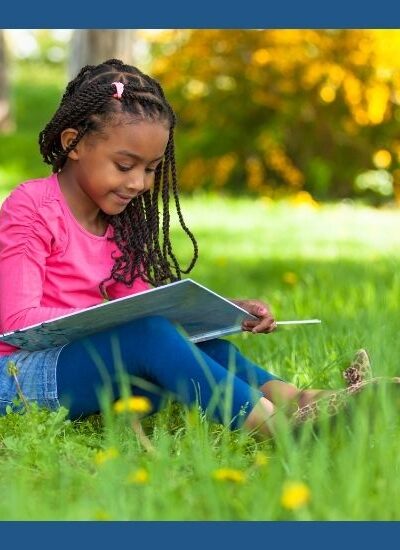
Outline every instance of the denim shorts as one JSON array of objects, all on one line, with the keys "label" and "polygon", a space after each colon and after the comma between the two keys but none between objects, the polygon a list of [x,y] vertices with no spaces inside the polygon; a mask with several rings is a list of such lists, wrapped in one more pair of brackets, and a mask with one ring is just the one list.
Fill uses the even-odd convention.
[{"label": "denim shorts", "polygon": [[60,406],[57,393],[56,371],[58,358],[61,351],[64,346],[32,352],[30,351],[17,351],[11,354],[4,356],[0,356],[0,415],[5,415],[7,405],[13,406],[13,400],[18,397],[17,385],[15,379],[8,371],[8,366],[9,360],[16,364],[17,370],[16,376],[23,395],[27,401],[36,402],[41,406],[45,407],[51,410],[56,410]]}]

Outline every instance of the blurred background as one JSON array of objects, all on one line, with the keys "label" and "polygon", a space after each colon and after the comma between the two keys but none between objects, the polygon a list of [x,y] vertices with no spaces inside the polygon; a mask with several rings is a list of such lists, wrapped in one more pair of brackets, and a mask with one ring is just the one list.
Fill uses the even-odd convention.
[{"label": "blurred background", "polygon": [[148,72],[161,82],[178,116],[177,153],[181,188],[189,193],[215,191],[219,194],[256,196],[267,202],[283,198],[300,203],[351,200],[375,206],[399,204],[400,198],[400,30],[67,30],[21,30],[0,30],[0,189],[6,192],[24,179],[46,175],[49,171],[38,154],[37,136],[56,108],[65,85],[85,63],[95,63],[110,57],[118,57]]}]

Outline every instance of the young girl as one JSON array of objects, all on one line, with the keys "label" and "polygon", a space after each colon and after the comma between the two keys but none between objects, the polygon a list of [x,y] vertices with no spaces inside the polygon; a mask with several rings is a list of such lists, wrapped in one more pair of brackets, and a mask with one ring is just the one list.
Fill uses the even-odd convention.
[{"label": "young girl", "polygon": [[[192,269],[199,255],[196,240],[185,224],[180,210],[174,152],[175,116],[158,83],[135,68],[113,59],[96,66],[85,66],[68,85],[58,109],[38,138],[43,160],[52,166],[53,172],[50,177],[27,181],[16,188],[3,204],[0,217],[0,332],[5,333],[83,309],[109,299],[114,299],[177,280]],[[317,390],[300,391],[248,360],[229,341],[215,340],[194,345],[165,318],[155,316],[140,319],[57,348],[33,352],[22,351],[4,343],[0,343],[0,411],[1,415],[17,394],[15,378],[6,371],[10,360],[16,364],[18,382],[26,399],[52,409],[65,405],[73,419],[100,411],[99,394],[107,371],[115,399],[119,397],[120,382],[113,341],[118,340],[120,359],[133,384],[131,394],[148,396],[155,412],[167,396],[189,405],[197,403],[218,422],[228,422],[233,429],[240,426],[267,435],[273,432],[276,403],[293,403],[294,409],[310,406],[319,394]],[[172,194],[181,226],[194,245],[194,257],[186,270],[180,266],[171,246],[169,226],[169,199]],[[266,305],[258,300],[238,300],[238,304],[257,317],[259,321],[246,323],[243,329],[257,333],[274,331],[275,322]],[[225,418],[228,397],[231,403],[229,418]],[[227,370],[232,361],[236,369],[234,375]],[[162,206],[161,236],[159,202]]]}]

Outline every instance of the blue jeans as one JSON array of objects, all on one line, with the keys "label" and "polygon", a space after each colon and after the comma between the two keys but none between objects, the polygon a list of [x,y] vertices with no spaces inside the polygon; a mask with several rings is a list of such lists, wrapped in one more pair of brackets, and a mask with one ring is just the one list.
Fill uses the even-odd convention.
[{"label": "blue jeans", "polygon": [[36,402],[41,406],[55,411],[59,406],[57,395],[57,388],[56,375],[57,361],[62,347],[58,347],[34,352],[18,350],[8,355],[4,355],[0,357],[0,415],[4,415],[8,407],[14,410],[20,410],[19,406],[12,403],[18,397],[17,386],[15,378],[8,373],[8,365],[11,361],[16,366],[18,383],[26,400],[30,402]]},{"label": "blue jeans", "polygon": [[212,340],[193,345],[176,327],[163,317],[156,316],[137,320],[66,345],[59,352],[57,364],[57,386],[59,403],[69,409],[71,418],[86,416],[100,410],[99,393],[104,386],[112,390],[114,400],[121,395],[121,372],[125,373],[129,381],[131,394],[149,397],[153,412],[159,410],[167,397],[190,406],[198,405],[216,421],[236,427],[242,423],[255,404],[263,395],[259,388],[267,382],[278,378],[245,358],[234,345],[224,340]]}]

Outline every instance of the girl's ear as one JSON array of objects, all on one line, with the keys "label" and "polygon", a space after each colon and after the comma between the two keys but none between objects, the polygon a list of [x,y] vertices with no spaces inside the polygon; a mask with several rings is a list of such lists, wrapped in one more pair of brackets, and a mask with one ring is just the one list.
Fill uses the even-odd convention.
[{"label": "girl's ear", "polygon": [[[66,128],[68,129],[63,130],[60,137],[61,144],[64,150],[68,148],[71,143],[76,137],[78,133],[79,132],[75,129],[71,128]],[[68,153],[68,158],[72,159],[73,160],[78,160],[79,156],[78,152],[76,148],[73,149],[73,150]]]}]

